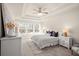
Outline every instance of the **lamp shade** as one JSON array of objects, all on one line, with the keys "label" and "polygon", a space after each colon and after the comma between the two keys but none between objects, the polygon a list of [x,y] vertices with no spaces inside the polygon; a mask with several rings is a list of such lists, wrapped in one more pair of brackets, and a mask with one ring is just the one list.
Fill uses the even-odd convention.
[{"label": "lamp shade", "polygon": [[68,27],[64,27],[63,32],[63,33],[65,37],[69,36],[69,28]]}]

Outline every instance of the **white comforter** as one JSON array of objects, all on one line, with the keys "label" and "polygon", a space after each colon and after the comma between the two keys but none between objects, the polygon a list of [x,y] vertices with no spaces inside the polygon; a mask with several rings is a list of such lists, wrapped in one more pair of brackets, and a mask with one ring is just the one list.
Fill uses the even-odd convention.
[{"label": "white comforter", "polygon": [[32,38],[32,40],[40,49],[51,45],[51,46],[59,44],[58,43],[58,37],[54,37],[46,35],[35,35],[33,36],[32,36],[31,40]]}]

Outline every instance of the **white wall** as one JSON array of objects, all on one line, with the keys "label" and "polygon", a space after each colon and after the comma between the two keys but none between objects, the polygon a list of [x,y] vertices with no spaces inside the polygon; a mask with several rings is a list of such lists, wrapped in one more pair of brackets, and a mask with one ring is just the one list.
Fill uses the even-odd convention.
[{"label": "white wall", "polygon": [[62,12],[55,15],[52,15],[48,17],[42,19],[45,20],[43,25],[48,28],[48,29],[57,31],[62,32],[64,27],[66,26],[70,27],[70,33],[73,38],[78,42],[79,42],[79,35],[78,37],[79,33],[79,6],[75,6],[77,7],[74,7]]},{"label": "white wall", "polygon": [[[70,30],[71,32],[70,33],[72,37],[75,38],[76,41],[79,42],[79,36],[78,36],[79,35],[79,26],[78,25],[79,25],[78,21],[79,22],[79,6],[74,6],[73,7],[66,10],[63,9],[60,13],[56,13],[56,14],[52,15],[49,16],[49,17],[42,18],[44,20],[42,26],[47,27],[47,29],[50,29],[50,30],[55,30],[55,31],[62,32],[64,27],[67,26],[70,27]],[[19,14],[20,13],[20,10],[21,8],[20,8],[20,5],[18,6],[19,7],[18,10],[17,10],[17,7],[15,8],[15,6],[13,7],[13,9],[12,8],[11,6],[9,6],[9,4],[5,6],[6,15],[5,16],[7,15],[8,18],[9,18],[9,20],[15,20],[15,18],[18,18],[13,16],[17,16],[17,15],[15,15],[17,13],[15,12],[15,14],[13,14],[14,13],[12,10],[16,11],[17,10]],[[6,17],[4,17],[6,21]],[[6,7],[8,7],[7,9]],[[58,12],[57,10],[56,12]],[[20,15],[18,15],[19,17]],[[12,6],[13,6],[13,5]],[[64,7],[65,8],[65,7]],[[19,11],[18,10],[19,10]],[[13,13],[12,12],[13,12]]]}]

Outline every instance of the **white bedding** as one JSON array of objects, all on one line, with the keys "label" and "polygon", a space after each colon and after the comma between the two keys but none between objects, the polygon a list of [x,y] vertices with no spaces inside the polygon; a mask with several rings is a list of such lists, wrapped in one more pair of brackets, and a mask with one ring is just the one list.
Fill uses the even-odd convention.
[{"label": "white bedding", "polygon": [[57,45],[58,43],[58,37],[54,37],[47,35],[35,35],[33,36],[32,36],[31,40],[32,38],[32,40],[40,49],[51,45],[54,46],[52,45]]}]

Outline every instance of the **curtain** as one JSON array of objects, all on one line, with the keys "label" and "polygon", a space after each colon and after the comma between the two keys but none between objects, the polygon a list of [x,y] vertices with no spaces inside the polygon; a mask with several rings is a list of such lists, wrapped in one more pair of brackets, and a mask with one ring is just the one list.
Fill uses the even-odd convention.
[{"label": "curtain", "polygon": [[[0,2],[0,40],[1,38],[1,37],[5,37],[4,25],[3,17],[2,8],[2,4]],[[1,54],[1,39],[0,41],[0,56]]]},{"label": "curtain", "polygon": [[3,13],[2,7],[2,3],[1,2],[0,7],[1,19],[1,37],[5,37],[5,33],[4,24]]}]

